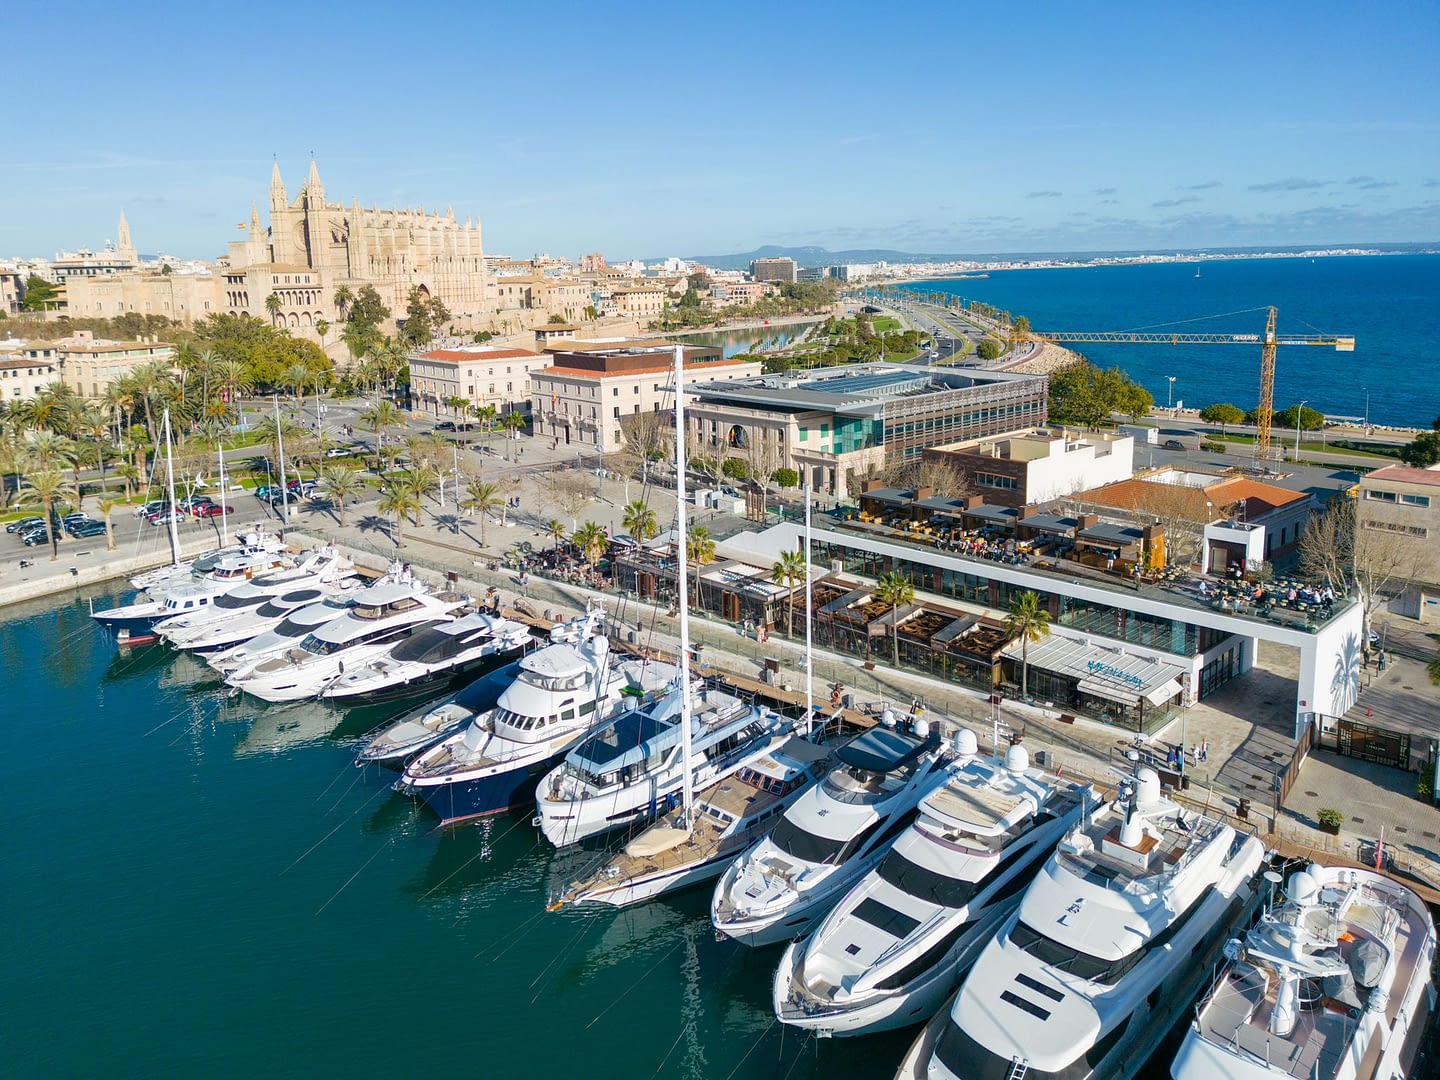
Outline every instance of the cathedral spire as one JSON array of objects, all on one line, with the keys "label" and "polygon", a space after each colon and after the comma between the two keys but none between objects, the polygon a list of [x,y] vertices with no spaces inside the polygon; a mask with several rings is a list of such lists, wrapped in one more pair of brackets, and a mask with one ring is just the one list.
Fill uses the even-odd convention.
[{"label": "cathedral spire", "polygon": [[252,201],[252,210],[249,228],[249,235],[251,239],[258,239],[262,232],[262,228],[257,206]]},{"label": "cathedral spire", "polygon": [[134,259],[134,250],[128,222],[122,209],[119,216],[117,239],[117,250],[122,254],[128,254]]},{"label": "cathedral spire", "polygon": [[309,171],[306,182],[306,189],[313,200],[323,201],[324,189],[318,173],[316,161],[312,155],[310,162]]},{"label": "cathedral spire", "polygon": [[272,208],[278,206],[283,208],[289,201],[279,168],[278,159],[273,163],[270,190]]}]

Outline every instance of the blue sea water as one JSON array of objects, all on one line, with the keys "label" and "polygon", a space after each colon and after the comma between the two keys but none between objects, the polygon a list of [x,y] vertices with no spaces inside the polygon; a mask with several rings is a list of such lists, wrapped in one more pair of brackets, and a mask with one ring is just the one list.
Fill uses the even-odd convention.
[{"label": "blue sea water", "polygon": [[0,788],[5,791],[4,880],[0,900],[0,1074],[17,1077],[494,1077],[570,1075],[605,1080],[637,1078],[890,1077],[912,1034],[816,1043],[782,1031],[771,1014],[770,982],[778,950],[753,951],[713,936],[705,889],[625,912],[544,911],[545,900],[576,868],[541,839],[524,812],[439,834],[427,812],[388,789],[388,775],[350,765],[364,734],[386,716],[376,709],[333,712],[312,704],[275,708],[229,698],[201,664],[156,645],[120,653],[92,628],[85,601],[74,596],[0,612],[0,685],[7,752],[0,756]]},{"label": "blue sea water", "polygon": [[[1179,330],[1218,333],[1263,333],[1266,305],[1277,306],[1280,334],[1352,334],[1357,342],[1353,354],[1320,347],[1281,347],[1277,352],[1274,406],[1280,411],[1302,400],[1326,415],[1363,418],[1369,389],[1369,418],[1374,424],[1428,427],[1440,416],[1440,255],[1410,255],[1248,259],[1003,271],[982,279],[925,281],[908,287],[978,300],[1029,318],[1036,331]],[[1167,404],[1168,376],[1175,376],[1174,398],[1193,408],[1224,400],[1249,410],[1258,400],[1260,349],[1258,345],[1179,346],[1086,344],[1071,346],[1103,367],[1120,366],[1150,391],[1160,405]]]}]

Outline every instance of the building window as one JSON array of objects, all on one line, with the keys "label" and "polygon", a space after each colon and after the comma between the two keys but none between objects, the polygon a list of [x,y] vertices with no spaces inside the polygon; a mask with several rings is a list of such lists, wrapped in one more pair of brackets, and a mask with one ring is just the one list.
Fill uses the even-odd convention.
[{"label": "building window", "polygon": [[612,396],[618,397],[619,391],[619,387],[617,386],[612,388]]},{"label": "building window", "polygon": [[1365,521],[1364,527],[1371,530],[1384,531],[1413,537],[1424,538],[1428,537],[1428,529],[1421,527],[1389,522],[1371,521]]},{"label": "building window", "polygon": [[1373,501],[1380,501],[1393,503],[1397,502],[1397,496],[1395,492],[1375,490],[1366,490],[1366,499]]},{"label": "building window", "polygon": [[1422,507],[1429,507],[1431,499],[1427,496],[1400,493],[1399,500],[1401,504]]},{"label": "building window", "polygon": [[1018,490],[1018,483],[1014,478],[995,474],[977,472],[974,476],[975,481],[977,485],[990,487],[1003,490]]},{"label": "building window", "polygon": [[799,441],[804,442],[808,441],[808,427],[801,427],[799,430]]},{"label": "building window", "polygon": [[620,407],[615,405],[613,412],[614,418],[619,419],[620,417]]}]

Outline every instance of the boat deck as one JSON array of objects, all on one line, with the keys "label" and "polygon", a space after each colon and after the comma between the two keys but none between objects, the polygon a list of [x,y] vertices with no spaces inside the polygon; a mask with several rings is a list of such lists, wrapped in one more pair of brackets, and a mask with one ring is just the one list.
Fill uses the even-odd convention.
[{"label": "boat deck", "polygon": [[[1200,1014],[1200,1034],[1209,1042],[1237,1050],[1299,1080],[1334,1077],[1357,1030],[1356,1010],[1323,994],[1302,1000],[1297,1022],[1288,1037],[1269,1032],[1279,981],[1250,963],[1236,962],[1216,986]],[[1339,938],[1339,953],[1348,965],[1351,950],[1362,940],[1376,941],[1398,955],[1392,969],[1396,984],[1413,976],[1428,978],[1428,972],[1418,971],[1429,930],[1408,909],[1392,907],[1390,899],[1367,888],[1347,916]],[[1391,985],[1385,1011],[1385,1024],[1393,1026],[1408,997],[1399,985]],[[1393,910],[1400,915],[1392,938],[1385,935],[1385,920]],[[1382,1051],[1377,1039],[1367,1049],[1367,1060]]]}]

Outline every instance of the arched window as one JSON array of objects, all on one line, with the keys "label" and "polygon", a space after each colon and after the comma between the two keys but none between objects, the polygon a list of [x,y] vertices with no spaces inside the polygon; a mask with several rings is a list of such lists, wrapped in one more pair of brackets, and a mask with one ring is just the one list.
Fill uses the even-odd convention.
[{"label": "arched window", "polygon": [[748,445],[748,438],[746,430],[741,425],[733,425],[729,430],[727,438],[727,444],[730,448],[741,449],[745,449]]}]

